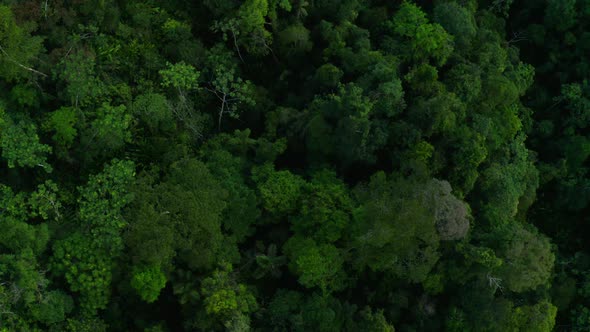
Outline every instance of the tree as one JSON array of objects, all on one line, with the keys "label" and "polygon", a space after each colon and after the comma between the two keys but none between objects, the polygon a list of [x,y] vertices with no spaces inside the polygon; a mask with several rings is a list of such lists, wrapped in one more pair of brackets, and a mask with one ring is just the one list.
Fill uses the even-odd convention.
[{"label": "tree", "polygon": [[225,67],[222,65],[215,67],[213,74],[213,78],[209,83],[207,90],[214,94],[219,101],[218,122],[218,130],[221,130],[221,122],[224,115],[228,115],[233,118],[239,118],[243,106],[254,106],[256,103],[252,97],[253,87],[250,81],[245,81],[241,78],[236,76],[234,69]]},{"label": "tree", "polygon": [[444,82],[446,87],[449,91],[454,93],[463,101],[467,103],[472,102],[479,98],[482,91],[482,76],[481,69],[476,64],[470,63],[472,64],[458,64],[452,67],[445,76]]},{"label": "tree", "polygon": [[475,286],[462,295],[462,309],[454,308],[450,310],[448,319],[446,325],[448,331],[455,331],[477,329],[484,331],[552,331],[555,324],[555,319],[557,311],[556,307],[546,300],[535,301],[531,303],[523,300],[521,304],[517,304],[502,296],[494,298],[490,296],[490,293]]},{"label": "tree", "polygon": [[26,202],[26,195],[22,192],[17,193],[15,194],[12,188],[4,184],[0,184],[0,204],[0,208],[3,216],[13,218],[19,221],[26,221],[28,217]]},{"label": "tree", "polygon": [[319,85],[320,89],[333,89],[337,88],[341,81],[341,79],[344,73],[341,69],[334,65],[330,63],[326,63],[321,66],[315,71],[314,78],[314,82]]},{"label": "tree", "polygon": [[60,291],[49,291],[44,296],[40,302],[31,307],[31,311],[32,315],[37,321],[50,326],[57,323],[63,322],[68,314],[73,310],[73,301],[70,296]]},{"label": "tree", "polygon": [[375,271],[386,271],[392,273],[398,278],[412,282],[419,282],[424,280],[439,258],[438,248],[439,244],[439,237],[436,230],[436,220],[432,209],[429,205],[430,201],[420,194],[420,187],[424,185],[419,179],[404,179],[393,176],[388,179],[384,173],[380,172],[372,176],[371,180],[368,184],[357,189],[357,193],[361,206],[355,213],[354,241],[353,245],[356,250],[355,258],[358,270],[367,267]]},{"label": "tree", "polygon": [[43,38],[36,36],[30,36],[30,31],[18,25],[11,8],[5,5],[0,5],[0,21],[4,23],[0,27],[0,76],[8,81],[13,81],[22,79],[26,79],[31,75],[35,75],[43,77],[47,77],[47,75],[31,67],[33,60],[41,51]]},{"label": "tree", "polygon": [[106,165],[102,173],[90,176],[87,184],[79,188],[80,196],[78,200],[79,206],[79,221],[84,227],[74,231],[64,238],[54,242],[51,269],[54,274],[61,275],[65,277],[72,291],[80,293],[80,305],[84,314],[92,315],[99,309],[105,309],[109,301],[114,259],[119,256],[123,247],[121,232],[127,223],[121,218],[121,210],[128,204],[132,197],[128,192],[128,188],[135,175],[134,164],[130,161],[113,160],[110,164]]},{"label": "tree", "polygon": [[[133,102],[131,109],[131,113],[145,125],[151,134],[164,133],[168,133],[174,131],[176,128],[176,124],[174,120],[172,111],[169,103],[165,96],[155,93],[148,93],[137,96]],[[190,121],[185,122],[188,127],[198,129],[197,124]],[[183,117],[178,119],[183,121],[190,120]]]},{"label": "tree", "polygon": [[246,238],[254,233],[254,225],[260,216],[261,212],[258,206],[260,202],[255,190],[248,186],[246,176],[248,167],[246,161],[242,158],[234,156],[228,151],[215,149],[212,151],[204,152],[207,162],[207,166],[223,188],[228,191],[227,207],[224,209],[222,221],[224,230],[233,236],[238,243],[243,242]]},{"label": "tree", "polygon": [[413,67],[412,67],[408,73],[404,77],[409,89],[412,93],[425,99],[431,96],[433,97],[444,96],[445,89],[445,85],[439,82],[439,76],[437,68],[427,63],[422,63]]},{"label": "tree", "polygon": [[584,330],[588,325],[590,321],[590,311],[587,307],[583,306],[581,306],[572,311],[572,318],[573,326],[572,331],[580,332]]},{"label": "tree", "polygon": [[470,210],[468,205],[464,202],[455,197],[452,193],[452,189],[449,182],[433,179],[424,187],[424,193],[432,203],[434,207],[434,214],[437,230],[441,240],[457,240],[466,236],[470,225]]},{"label": "tree", "polygon": [[303,294],[295,291],[283,289],[278,289],[273,296],[269,304],[266,314],[267,318],[270,323],[269,325],[278,328],[283,328],[285,329],[292,326],[296,326],[300,321],[297,316],[297,313],[300,312],[300,307],[303,301]]},{"label": "tree", "polygon": [[479,166],[487,160],[489,152],[486,146],[486,139],[479,133],[466,126],[459,126],[457,129],[457,137],[453,138],[449,144],[450,152],[450,158],[452,161],[449,166],[451,168],[449,177],[449,181],[453,184],[454,188],[459,194],[459,196],[463,196],[472,191],[480,175]]},{"label": "tree", "polygon": [[344,258],[339,249],[332,245],[328,244],[318,244],[314,240],[304,238],[297,236],[293,236],[284,245],[283,250],[289,259],[289,267],[295,274],[299,276],[299,282],[304,286],[308,288],[319,287],[323,294],[339,290],[344,286],[343,281],[345,276],[342,270],[342,266],[344,262]]},{"label": "tree", "polygon": [[42,268],[37,261],[34,254],[28,248],[23,251],[0,255],[0,265],[3,270],[2,274],[3,282],[0,286],[0,303],[2,307],[0,318],[3,328],[31,330],[57,323],[62,322],[73,309],[73,305],[71,297],[59,291],[49,290],[49,280],[45,278]]},{"label": "tree", "polygon": [[63,147],[67,149],[71,147],[77,135],[76,123],[78,122],[76,109],[69,107],[62,107],[48,115],[48,120],[44,125],[44,129],[55,132],[52,138],[55,144]]},{"label": "tree", "polygon": [[555,320],[557,312],[557,308],[548,301],[545,300],[531,306],[521,306],[516,308],[514,315],[519,331],[539,331],[548,332],[553,331],[555,324]]},{"label": "tree", "polygon": [[76,318],[72,318],[67,320],[66,324],[64,324],[65,328],[64,330],[70,332],[93,332],[91,331],[100,332],[106,332],[108,325],[102,320],[98,318],[94,317],[90,318],[86,317],[80,317]]},{"label": "tree", "polygon": [[343,305],[337,300],[330,296],[323,296],[316,293],[309,295],[294,291],[283,289],[279,289],[274,295],[268,309],[268,319],[270,322],[269,326],[279,328],[289,328],[295,331],[305,331],[311,329],[318,331],[331,331],[346,330],[346,328],[353,328],[352,321],[345,315],[350,313],[342,310]]},{"label": "tree", "polygon": [[303,56],[311,50],[313,46],[310,36],[310,32],[303,24],[299,23],[300,24],[289,25],[284,29],[277,33],[278,52],[288,58],[294,58]]},{"label": "tree", "polygon": [[162,288],[164,288],[166,281],[166,277],[160,269],[159,267],[148,267],[144,268],[135,268],[133,274],[131,281],[131,285],[137,292],[140,297],[146,302],[151,303],[155,301],[158,297]]},{"label": "tree", "polygon": [[204,303],[207,313],[212,315],[222,322],[228,322],[232,325],[236,323],[234,321],[237,317],[246,316],[255,311],[258,306],[256,299],[244,284],[236,282],[235,277],[232,273],[233,270],[230,264],[225,263],[220,265],[210,276],[204,279],[201,285],[201,292],[204,297]]},{"label": "tree", "polygon": [[486,200],[482,207],[482,214],[486,220],[491,225],[499,225],[509,223],[524,207],[523,214],[529,206],[520,205],[521,201],[525,194],[534,196],[536,188],[538,187],[538,172],[533,164],[530,152],[525,148],[522,136],[512,142],[511,146],[504,149],[509,157],[501,163],[494,163],[484,170],[480,186],[481,193]]},{"label": "tree", "polygon": [[0,285],[0,323],[4,328],[32,330],[37,326],[44,326],[64,320],[66,315],[73,309],[71,298],[60,291],[52,289],[44,271],[43,257],[50,239],[49,226],[45,223],[29,224],[25,221],[31,217],[26,204],[26,195],[22,192],[15,195],[10,187],[0,184],[1,199],[0,204],[0,221],[3,226],[3,231],[0,235],[0,277],[3,281]]},{"label": "tree", "polygon": [[24,119],[11,119],[0,107],[0,146],[2,149],[2,157],[7,160],[9,168],[19,167],[41,167],[47,172],[52,172],[52,167],[46,162],[46,156],[53,151],[51,147],[41,143],[37,131],[36,125],[28,120]]},{"label": "tree", "polygon": [[493,0],[489,8],[495,12],[506,17],[509,13],[510,8],[514,0]]},{"label": "tree", "polygon": [[70,290],[80,294],[78,304],[85,315],[94,315],[98,309],[105,309],[108,304],[111,291],[112,270],[112,258],[106,248],[102,247],[93,239],[80,233],[75,233],[62,240],[56,241],[53,246],[53,251],[51,269],[52,273],[64,276],[69,285]]},{"label": "tree", "polygon": [[370,332],[395,332],[394,326],[388,322],[384,314],[383,310],[377,310],[373,311],[369,306],[360,311],[360,315],[361,319],[356,328],[359,330]]},{"label": "tree", "polygon": [[[199,79],[201,75],[192,65],[180,62],[175,64],[167,63],[167,68],[159,72],[163,80],[161,84],[164,87],[169,88],[175,91],[176,103],[170,104],[161,96],[152,94],[144,96],[144,98],[150,97],[151,101],[156,103],[150,105],[151,112],[158,111],[156,115],[160,118],[165,117],[169,108],[179,121],[197,138],[201,138],[204,131],[204,116],[194,110],[194,103],[191,95],[199,90]],[[138,107],[142,107],[146,110],[145,106],[142,106],[143,98],[136,101]],[[144,116],[149,125],[156,119],[151,118],[149,120]]]},{"label": "tree", "polygon": [[504,264],[500,268],[500,275],[508,289],[515,292],[521,292],[534,289],[547,283],[551,275],[555,259],[549,239],[543,235],[538,233],[532,226],[528,228],[522,225],[516,224],[511,224],[501,235],[503,240],[500,246],[500,257],[504,260]]},{"label": "tree", "polygon": [[411,113],[408,117],[410,121],[422,129],[423,136],[429,136],[438,134],[447,137],[452,135],[455,131],[457,127],[465,117],[465,106],[453,93],[442,93],[427,99],[419,96],[409,110]]},{"label": "tree", "polygon": [[[231,15],[227,15],[228,18],[215,22],[212,29],[223,33],[223,39],[231,41],[237,52],[242,60],[240,46],[245,48],[248,52],[257,55],[265,55],[272,51],[270,45],[272,42],[272,34],[265,29],[266,17],[269,13],[269,4],[267,0],[247,0],[240,5]],[[285,3],[284,1],[279,3]]]},{"label": "tree", "polygon": [[342,330],[347,323],[343,314],[344,309],[342,304],[335,298],[315,293],[307,297],[298,314],[299,326],[296,325],[298,331],[304,331],[312,329],[323,332],[333,332]]},{"label": "tree", "polygon": [[185,98],[187,92],[198,89],[198,80],[200,76],[200,72],[195,69],[192,65],[180,62],[175,64],[167,63],[167,69],[162,70],[159,72],[162,77],[162,81],[161,85],[164,87],[173,87],[178,93],[178,95]]},{"label": "tree", "polygon": [[130,227],[126,240],[133,262],[140,266],[161,267],[165,272],[172,268],[172,258],[183,262],[193,269],[206,269],[214,266],[215,262],[223,258],[229,261],[235,259],[236,250],[234,242],[224,242],[225,238],[222,232],[222,214],[226,206],[227,192],[209,170],[204,163],[196,159],[183,159],[172,164],[164,178],[159,181],[145,173],[134,189],[136,199],[127,212],[130,219]]},{"label": "tree", "polygon": [[282,275],[282,266],[286,264],[287,258],[277,253],[277,247],[274,243],[268,246],[266,253],[256,254],[255,260],[257,267],[253,274],[254,278],[260,279],[270,274],[271,277],[277,278]]},{"label": "tree", "polygon": [[278,216],[285,215],[293,211],[297,208],[302,188],[304,182],[299,176],[295,175],[289,171],[275,171],[272,165],[267,164],[253,171],[254,178],[258,185],[259,194],[262,200],[262,204],[265,209],[271,213]]},{"label": "tree", "polygon": [[548,26],[554,28],[558,31],[565,31],[567,30],[576,24],[576,20],[577,12],[575,6],[577,1],[573,0],[566,0],[562,1],[550,0],[547,4],[545,11],[545,21]]},{"label": "tree", "polygon": [[88,107],[101,100],[106,93],[106,88],[104,83],[97,77],[96,68],[96,62],[93,54],[89,54],[83,50],[81,50],[70,54],[62,59],[58,65],[58,69],[54,75],[65,83],[62,99],[67,102],[72,106],[77,109],[81,107]]},{"label": "tree", "polygon": [[[110,157],[116,152],[122,149],[126,143],[131,143],[131,132],[129,131],[132,121],[132,116],[128,114],[126,106],[122,105],[117,106],[113,106],[108,103],[103,103],[98,109],[96,113],[96,117],[90,124],[89,128],[82,133],[81,144],[84,148],[89,149],[96,155]],[[94,155],[92,153],[85,152],[90,156]]]},{"label": "tree", "polygon": [[372,121],[372,114],[374,101],[365,96],[362,89],[353,83],[339,87],[337,94],[332,94],[325,96],[317,96],[310,106],[308,123],[305,129],[306,146],[312,162],[319,164],[327,162],[336,162],[344,168],[349,167],[355,163],[375,163],[375,151],[385,143],[379,132],[375,130]]},{"label": "tree", "polygon": [[180,258],[193,268],[205,268],[213,266],[218,259],[222,258],[224,251],[233,253],[235,249],[228,243],[223,244],[224,237],[221,232],[221,216],[226,205],[227,191],[222,188],[203,162],[193,159],[184,159],[173,164],[165,180],[156,188],[159,192],[158,203],[161,213],[171,215],[171,222],[175,230],[175,243]]},{"label": "tree", "polygon": [[127,224],[121,215],[121,211],[133,198],[132,194],[128,191],[135,175],[135,166],[133,162],[114,159],[110,164],[106,165],[102,173],[90,176],[88,183],[84,186],[78,188],[80,195],[78,199],[79,207],[79,217],[82,224],[86,225],[93,239],[97,244],[110,252],[114,255],[122,249],[121,231]]},{"label": "tree", "polygon": [[408,50],[402,53],[408,59],[423,61],[432,58],[438,66],[444,65],[450,55],[453,51],[453,37],[446,32],[442,26],[436,23],[429,23],[425,13],[417,6],[409,2],[403,2],[390,23],[391,28],[394,33],[402,38],[402,42],[408,47]]},{"label": "tree", "polygon": [[45,220],[53,219],[58,221],[61,217],[60,209],[63,207],[58,197],[59,190],[56,184],[52,180],[48,180],[44,183],[39,185],[36,191],[31,194],[28,203],[31,208],[31,217],[41,216]]},{"label": "tree", "polygon": [[434,21],[438,23],[448,32],[452,35],[455,42],[458,46],[463,48],[469,46],[470,42],[477,32],[477,27],[473,13],[467,8],[464,7],[455,2],[439,2],[434,8]]},{"label": "tree", "polygon": [[353,207],[353,203],[348,190],[344,183],[338,178],[334,172],[324,170],[316,173],[313,177],[311,182],[306,184],[303,188],[300,212],[291,218],[292,229],[298,234],[313,238],[320,243],[334,242],[345,236],[346,229],[350,226]]},{"label": "tree", "polygon": [[170,218],[169,214],[159,210],[155,205],[157,201],[157,193],[156,188],[151,187],[151,183],[145,183],[145,174],[140,174],[136,183],[131,189],[135,198],[134,200],[125,211],[125,217],[129,224],[127,230],[124,234],[124,241],[128,249],[127,254],[131,257],[133,265],[144,266],[158,266],[167,271],[173,258],[176,254],[175,249],[175,239],[174,229],[170,223]]}]

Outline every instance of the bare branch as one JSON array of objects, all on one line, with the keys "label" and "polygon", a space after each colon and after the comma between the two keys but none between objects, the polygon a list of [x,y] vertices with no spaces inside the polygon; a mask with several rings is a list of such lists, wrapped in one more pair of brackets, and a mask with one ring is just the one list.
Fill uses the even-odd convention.
[{"label": "bare branch", "polygon": [[26,66],[13,59],[4,49],[0,44],[0,51],[5,55],[8,60],[14,63],[20,67],[28,71],[30,71],[36,74],[40,75],[44,77],[48,77],[48,75],[44,73],[34,69]]},{"label": "bare branch", "polygon": [[240,49],[237,43],[237,39],[233,29],[231,31],[233,37],[234,43],[234,45],[238,53],[240,59],[244,64],[244,61],[241,54]]}]

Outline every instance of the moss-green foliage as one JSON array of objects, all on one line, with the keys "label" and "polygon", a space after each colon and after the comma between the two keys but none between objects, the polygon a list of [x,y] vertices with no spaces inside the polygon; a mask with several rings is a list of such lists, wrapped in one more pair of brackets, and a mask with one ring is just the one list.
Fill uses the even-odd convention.
[{"label": "moss-green foliage", "polygon": [[237,325],[244,325],[243,328],[249,329],[249,320],[247,315],[257,309],[258,305],[255,298],[245,285],[237,282],[232,274],[233,269],[231,265],[227,263],[222,263],[220,267],[212,272],[212,275],[202,280],[201,291],[204,298],[204,304],[206,312],[215,320],[222,323],[226,328]]},{"label": "moss-green foliage", "polygon": [[0,147],[2,150],[2,157],[7,163],[9,168],[20,167],[43,167],[47,172],[51,172],[52,168],[47,162],[47,156],[53,149],[49,146],[41,143],[37,131],[36,124],[24,119],[14,121],[0,107]]},{"label": "moss-green foliage", "polygon": [[136,269],[133,273],[131,281],[131,285],[137,292],[140,297],[145,301],[149,303],[154,302],[158,297],[162,288],[164,288],[166,282],[166,278],[162,271],[157,267]]},{"label": "moss-green foliage", "polygon": [[48,130],[54,131],[52,138],[56,144],[69,148],[73,143],[77,135],[77,130],[75,126],[77,119],[76,109],[69,107],[63,107],[49,114],[49,119],[45,125]]},{"label": "moss-green foliage", "polygon": [[289,171],[275,171],[272,166],[267,164],[255,172],[258,184],[258,188],[262,202],[264,208],[271,213],[279,215],[285,215],[293,212],[297,208],[304,182],[301,178]]},{"label": "moss-green foliage", "polygon": [[322,244],[318,245],[314,240],[296,237],[292,237],[285,245],[283,250],[291,261],[290,268],[299,276],[298,281],[304,286],[308,288],[318,287],[324,292],[340,289],[343,276],[341,269],[342,269],[343,259],[342,254],[335,246],[328,244]]},{"label": "moss-green foliage", "polygon": [[90,239],[79,233],[76,233],[65,239],[55,243],[53,249],[53,257],[54,262],[51,267],[53,272],[64,276],[69,285],[69,289],[80,294],[78,306],[79,304],[81,310],[90,315],[94,314],[96,310],[106,308],[109,301],[110,293],[110,285],[112,278],[111,266],[112,262],[107,250],[101,248]]},{"label": "moss-green foliage", "polygon": [[392,31],[401,38],[400,43],[400,47],[405,48],[404,55],[409,61],[410,59],[420,61],[432,58],[437,65],[443,65],[447,60],[453,50],[453,37],[440,25],[436,23],[429,23],[425,13],[417,6],[410,2],[404,1],[390,23]]}]

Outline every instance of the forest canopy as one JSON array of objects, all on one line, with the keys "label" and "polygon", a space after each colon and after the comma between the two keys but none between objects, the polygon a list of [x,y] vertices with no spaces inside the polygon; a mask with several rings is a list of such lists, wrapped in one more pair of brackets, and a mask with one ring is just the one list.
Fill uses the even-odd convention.
[{"label": "forest canopy", "polygon": [[0,332],[25,331],[81,332],[122,331],[351,331],[407,332],[420,331],[588,331],[590,327],[590,248],[586,236],[590,230],[590,87],[590,0],[400,0],[213,0],[191,1],[117,0],[64,1],[0,0]]}]

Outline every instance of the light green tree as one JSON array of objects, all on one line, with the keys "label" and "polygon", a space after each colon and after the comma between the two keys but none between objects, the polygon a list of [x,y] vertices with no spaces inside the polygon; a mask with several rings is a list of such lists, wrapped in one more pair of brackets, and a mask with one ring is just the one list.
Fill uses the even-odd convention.
[{"label": "light green tree", "polygon": [[[216,21],[212,28],[215,31],[222,32],[224,40],[231,41],[242,61],[244,61],[239,47],[244,47],[248,52],[257,55],[265,55],[273,50],[269,47],[272,43],[272,34],[265,28],[266,18],[269,14],[269,4],[267,0],[245,0],[231,15],[227,15],[225,19]],[[279,3],[287,3],[283,1]]]},{"label": "light green tree", "polygon": [[412,60],[423,61],[432,58],[438,66],[444,64],[453,51],[453,37],[446,32],[442,26],[436,23],[429,23],[425,13],[416,5],[408,1],[404,1],[392,19],[391,28],[397,35],[401,37],[408,49],[404,54]]},{"label": "light green tree", "polygon": [[76,123],[78,122],[78,115],[76,109],[72,107],[62,107],[50,114],[46,123],[45,121],[43,128],[46,130],[55,132],[52,138],[55,144],[67,148],[71,147],[77,135]]},{"label": "light green tree", "polygon": [[59,190],[56,183],[51,180],[48,180],[38,186],[36,191],[32,193],[28,201],[31,209],[31,217],[41,216],[45,220],[53,219],[58,221],[61,217],[60,209],[63,207],[58,196]]},{"label": "light green tree", "polygon": [[242,316],[246,317],[251,313],[256,311],[258,307],[256,299],[247,287],[237,281],[231,265],[226,263],[221,263],[219,268],[213,271],[211,275],[203,280],[201,284],[201,292],[204,298],[204,303],[207,314],[210,314],[225,325],[236,325],[235,320],[243,320]]},{"label": "light green tree", "polygon": [[283,250],[289,259],[289,267],[298,277],[299,283],[308,288],[318,287],[324,294],[339,290],[344,286],[343,280],[345,276],[342,270],[344,261],[344,257],[338,248],[330,244],[318,244],[313,239],[305,238],[298,236],[292,236],[284,246]]},{"label": "light green tree", "polygon": [[158,297],[162,288],[164,288],[167,280],[166,277],[159,267],[155,267],[136,268],[134,269],[131,281],[131,285],[142,299],[147,302],[150,303],[154,302]]},{"label": "light green tree", "polygon": [[228,68],[222,65],[218,65],[213,72],[213,78],[206,89],[212,93],[218,99],[219,107],[217,118],[218,122],[218,129],[220,130],[223,116],[227,115],[233,118],[239,118],[240,114],[245,106],[254,106],[256,103],[252,96],[253,94],[253,86],[251,82],[243,79],[238,76],[233,68]]},{"label": "light green tree", "polygon": [[52,167],[48,164],[46,159],[48,154],[52,151],[51,147],[41,143],[37,131],[37,126],[33,123],[25,119],[13,120],[6,114],[0,106],[0,148],[2,148],[2,156],[8,163],[8,168],[21,167],[41,167],[48,172],[52,172]]}]

